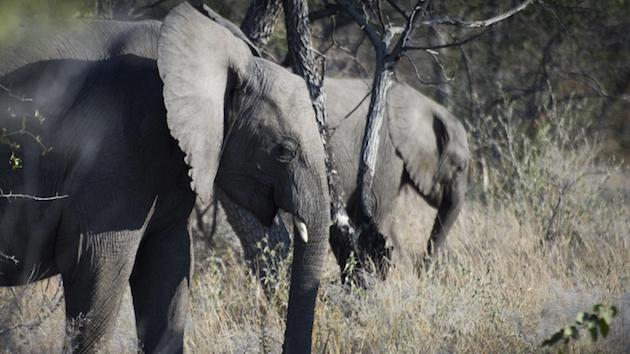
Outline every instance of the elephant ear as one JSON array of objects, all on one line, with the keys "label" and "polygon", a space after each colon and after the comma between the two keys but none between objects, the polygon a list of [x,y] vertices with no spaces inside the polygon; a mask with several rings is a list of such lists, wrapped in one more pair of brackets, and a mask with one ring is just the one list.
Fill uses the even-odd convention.
[{"label": "elephant ear", "polygon": [[185,161],[191,168],[189,174],[192,178],[192,188],[203,201],[209,201],[212,195],[214,181],[220,160],[220,154],[223,146],[224,124],[226,119],[230,88],[234,85],[233,80],[243,80],[247,68],[253,58],[246,44],[237,38],[225,28],[209,19],[185,2],[173,9],[165,19],[161,29],[158,48],[158,69],[164,85],[163,96],[167,114],[167,122],[172,135],[177,140],[182,151],[186,154]]},{"label": "elephant ear", "polygon": [[394,146],[404,162],[405,168],[411,179],[422,194],[427,195],[431,193],[443,151],[448,144],[449,136],[441,114],[437,109],[439,105],[406,85],[396,85],[391,89],[388,99],[388,118],[390,137]]},{"label": "elephant ear", "polygon": [[231,22],[227,20],[221,16],[208,6],[203,3],[202,8],[205,13],[207,17],[229,30],[233,35],[247,44],[253,55],[258,57],[262,57],[262,54],[259,48],[242,32],[240,28]]}]

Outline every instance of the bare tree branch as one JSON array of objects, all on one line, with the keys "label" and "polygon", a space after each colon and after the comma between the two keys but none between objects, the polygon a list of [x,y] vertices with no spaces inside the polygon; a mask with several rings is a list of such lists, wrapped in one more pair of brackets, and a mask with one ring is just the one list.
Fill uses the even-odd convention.
[{"label": "bare tree branch", "polygon": [[5,86],[1,84],[0,85],[0,89],[6,92],[6,94],[10,97],[18,100],[22,102],[31,102],[33,101],[32,98],[27,98],[22,96],[18,96],[12,93],[10,89]]},{"label": "bare tree branch", "polygon": [[11,199],[28,199],[36,201],[52,201],[57,200],[64,199],[68,197],[68,195],[58,195],[46,197],[41,197],[30,195],[10,192],[6,193],[1,189],[0,190],[0,198]]},{"label": "bare tree branch", "polygon": [[506,12],[485,20],[471,21],[467,21],[457,18],[446,16],[431,19],[419,22],[419,25],[423,26],[446,25],[467,28],[478,28],[489,27],[514,15],[524,10],[538,0],[527,0],[517,6]]},{"label": "bare tree branch", "polygon": [[434,45],[424,46],[417,46],[409,45],[404,48],[407,50],[431,50],[447,48],[460,46],[468,43],[478,38],[487,32],[487,27],[484,30],[461,40],[457,40],[452,42]]}]

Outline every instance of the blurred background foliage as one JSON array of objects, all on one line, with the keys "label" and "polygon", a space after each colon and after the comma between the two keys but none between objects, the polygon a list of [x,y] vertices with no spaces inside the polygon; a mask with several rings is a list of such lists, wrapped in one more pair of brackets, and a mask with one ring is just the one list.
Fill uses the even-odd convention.
[{"label": "blurred background foliage", "polygon": [[[413,86],[442,103],[462,119],[474,135],[488,119],[495,117],[509,104],[520,119],[521,132],[535,139],[544,138],[544,134],[554,124],[550,119],[549,109],[555,105],[569,104],[576,109],[573,115],[590,134],[599,136],[605,141],[602,156],[614,154],[622,158],[630,158],[630,60],[630,0],[552,0],[537,2],[526,10],[489,28],[472,30],[449,26],[422,26],[415,32],[413,45],[428,47],[466,40],[464,45],[412,51],[397,65],[396,78]],[[0,6],[0,40],[11,35],[11,27],[24,17],[38,21],[48,21],[53,18],[112,18],[122,20],[160,19],[182,0],[2,0]],[[312,20],[316,49],[327,57],[327,75],[359,76],[369,80],[372,74],[373,62],[372,48],[358,27],[346,15],[339,14]],[[521,0],[434,0],[430,7],[429,17],[451,16],[469,20],[484,19],[506,11],[519,4]],[[236,24],[241,23],[250,0],[205,0],[210,6]],[[281,62],[286,52],[285,30],[281,19],[264,52]],[[477,136],[472,138],[476,156],[498,157],[497,152]],[[399,25],[404,23],[399,13],[383,2],[382,7],[389,22]],[[333,1],[311,0],[309,4],[312,13],[324,8]],[[400,7],[409,11],[416,1],[398,0]],[[355,2],[368,10],[376,1],[364,0]]]}]

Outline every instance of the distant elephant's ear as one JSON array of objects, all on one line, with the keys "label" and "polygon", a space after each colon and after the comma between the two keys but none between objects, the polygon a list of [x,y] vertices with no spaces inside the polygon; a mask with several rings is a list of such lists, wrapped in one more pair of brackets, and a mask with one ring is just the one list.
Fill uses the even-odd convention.
[{"label": "distant elephant's ear", "polygon": [[243,79],[248,66],[253,57],[245,43],[235,37],[225,28],[209,19],[185,2],[171,11],[164,21],[161,30],[158,49],[158,66],[161,78],[164,84],[163,96],[167,113],[167,122],[172,135],[178,142],[181,149],[186,155],[186,163],[191,167],[192,187],[202,200],[208,201],[212,195],[213,185],[220,159],[220,153],[222,149],[226,108],[231,106],[226,100],[229,96],[229,90],[236,84],[231,81]]},{"label": "distant elephant's ear", "polygon": [[404,85],[398,85],[389,93],[391,100],[388,96],[388,121],[391,140],[397,151],[404,161],[405,168],[416,187],[425,195],[429,195],[433,187],[433,180],[436,175],[442,153],[448,142],[449,135],[439,112],[435,110],[434,103],[411,88]]}]

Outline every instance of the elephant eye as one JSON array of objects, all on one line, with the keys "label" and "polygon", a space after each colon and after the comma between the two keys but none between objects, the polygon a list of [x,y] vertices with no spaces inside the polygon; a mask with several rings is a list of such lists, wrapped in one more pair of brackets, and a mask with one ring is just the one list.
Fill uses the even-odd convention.
[{"label": "elephant eye", "polygon": [[286,163],[293,161],[297,155],[298,145],[296,141],[290,138],[286,138],[285,140],[276,145],[273,149],[273,153],[275,157],[279,162]]}]

